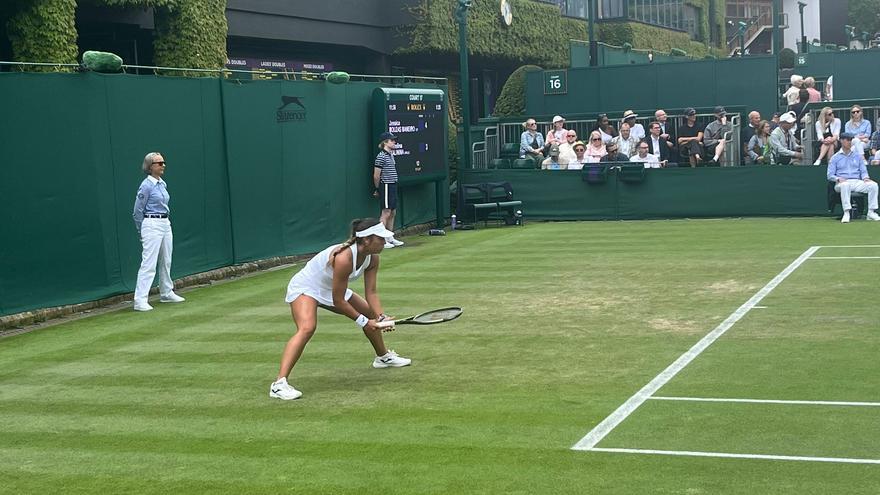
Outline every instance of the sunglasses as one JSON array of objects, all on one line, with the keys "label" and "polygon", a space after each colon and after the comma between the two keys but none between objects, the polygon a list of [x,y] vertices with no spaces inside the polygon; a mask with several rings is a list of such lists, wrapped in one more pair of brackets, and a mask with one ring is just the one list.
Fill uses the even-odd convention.
[{"label": "sunglasses", "polygon": [[854,110],[850,113],[853,114],[857,114],[861,113],[861,110]]},{"label": "sunglasses", "polygon": [[167,163],[164,161],[155,161],[151,163],[154,164],[164,165],[163,166]]},{"label": "sunglasses", "polygon": [[600,138],[591,138],[591,141],[599,141],[602,139]]}]

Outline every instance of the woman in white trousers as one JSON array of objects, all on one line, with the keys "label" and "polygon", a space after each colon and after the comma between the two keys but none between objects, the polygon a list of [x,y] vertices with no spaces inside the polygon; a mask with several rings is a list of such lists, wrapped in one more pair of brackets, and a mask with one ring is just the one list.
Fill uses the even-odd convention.
[{"label": "woman in white trousers", "polygon": [[143,246],[142,261],[138,274],[134,300],[134,311],[149,311],[154,308],[148,303],[149,291],[154,280],[158,264],[160,281],[159,288],[161,302],[176,303],[186,300],[174,293],[172,280],[170,274],[173,238],[169,216],[170,210],[168,205],[170,200],[166,184],[162,178],[166,167],[165,159],[159,152],[151,152],[145,156],[142,168],[147,177],[143,181],[138,190],[133,211],[133,218]]}]

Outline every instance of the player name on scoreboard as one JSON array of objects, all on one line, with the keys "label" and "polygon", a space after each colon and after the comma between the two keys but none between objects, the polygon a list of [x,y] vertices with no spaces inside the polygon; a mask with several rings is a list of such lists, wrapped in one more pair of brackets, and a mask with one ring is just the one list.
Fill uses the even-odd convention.
[{"label": "player name on scoreboard", "polygon": [[444,93],[439,90],[411,90],[399,88],[379,88],[384,100],[381,108],[374,107],[374,111],[381,112],[381,116],[374,115],[374,120],[381,128],[374,130],[378,133],[388,131],[398,136],[398,140],[393,152],[400,179],[419,177],[425,175],[435,176],[446,173],[446,130],[445,125],[446,113]]}]

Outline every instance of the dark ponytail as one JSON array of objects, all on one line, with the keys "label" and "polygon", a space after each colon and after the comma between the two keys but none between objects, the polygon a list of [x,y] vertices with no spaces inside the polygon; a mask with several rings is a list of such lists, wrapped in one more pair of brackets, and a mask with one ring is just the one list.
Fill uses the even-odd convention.
[{"label": "dark ponytail", "polygon": [[328,265],[332,265],[335,256],[357,242],[356,232],[373,226],[379,223],[381,220],[374,218],[363,218],[361,219],[356,219],[351,222],[351,230],[350,237],[336,249],[332,252],[328,261]]}]

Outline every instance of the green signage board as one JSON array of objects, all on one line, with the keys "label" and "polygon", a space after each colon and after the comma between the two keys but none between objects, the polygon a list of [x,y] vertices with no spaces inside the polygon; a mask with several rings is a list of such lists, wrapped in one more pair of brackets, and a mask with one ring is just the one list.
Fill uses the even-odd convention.
[{"label": "green signage board", "polygon": [[808,63],[808,59],[807,54],[797,54],[796,57],[796,65],[800,67],[801,66],[806,66]]},{"label": "green signage board", "polygon": [[549,70],[544,72],[544,94],[567,94],[567,70]]}]

